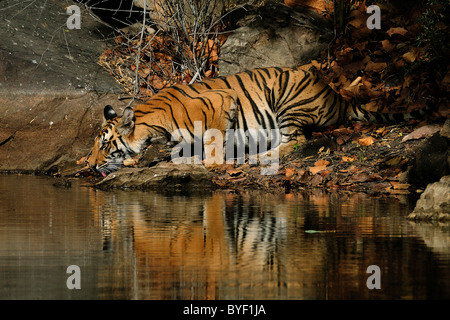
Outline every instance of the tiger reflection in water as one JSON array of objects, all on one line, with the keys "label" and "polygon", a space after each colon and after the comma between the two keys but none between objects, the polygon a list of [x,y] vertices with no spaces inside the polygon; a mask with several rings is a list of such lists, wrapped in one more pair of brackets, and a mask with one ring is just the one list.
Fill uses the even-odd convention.
[{"label": "tiger reflection in water", "polygon": [[[250,298],[256,287],[261,287],[265,298],[276,298],[291,289],[291,294],[298,298],[310,295],[300,286],[293,286],[291,277],[312,280],[321,269],[323,253],[319,246],[311,248],[295,225],[302,226],[304,217],[293,214],[291,206],[285,202],[283,198],[248,194],[241,195],[217,193],[206,197],[166,196],[155,193],[143,193],[121,192],[110,198],[102,193],[97,193],[96,197],[98,218],[104,234],[104,249],[116,253],[117,261],[112,263],[120,265],[130,264],[126,267],[140,275],[137,285],[140,299],[193,299],[211,299],[226,298],[227,294],[234,296],[239,290],[239,296]],[[289,252],[294,247],[303,249],[295,252]],[[289,288],[285,285],[289,282]]]}]

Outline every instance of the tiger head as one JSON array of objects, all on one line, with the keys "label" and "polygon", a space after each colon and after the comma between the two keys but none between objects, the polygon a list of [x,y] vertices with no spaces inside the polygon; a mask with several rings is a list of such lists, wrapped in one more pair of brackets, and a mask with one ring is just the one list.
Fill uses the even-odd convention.
[{"label": "tiger head", "polygon": [[122,165],[124,160],[132,157],[139,153],[140,147],[136,142],[134,133],[135,125],[135,118],[133,109],[130,106],[125,109],[121,117],[119,117],[111,106],[107,105],[104,109],[104,118],[103,127],[100,133],[95,139],[93,148],[86,158],[86,162],[91,169],[105,177],[106,175],[119,169]]}]

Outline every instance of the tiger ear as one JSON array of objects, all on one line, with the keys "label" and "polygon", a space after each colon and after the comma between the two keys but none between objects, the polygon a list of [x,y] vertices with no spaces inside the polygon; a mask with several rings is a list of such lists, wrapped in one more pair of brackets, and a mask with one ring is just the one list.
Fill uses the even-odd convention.
[{"label": "tiger ear", "polygon": [[127,107],[124,111],[120,121],[117,126],[118,133],[121,135],[127,135],[133,131],[135,122],[135,118],[133,109],[131,107]]},{"label": "tiger ear", "polygon": [[111,105],[106,105],[104,108],[104,120],[107,121],[112,119],[118,116]]}]

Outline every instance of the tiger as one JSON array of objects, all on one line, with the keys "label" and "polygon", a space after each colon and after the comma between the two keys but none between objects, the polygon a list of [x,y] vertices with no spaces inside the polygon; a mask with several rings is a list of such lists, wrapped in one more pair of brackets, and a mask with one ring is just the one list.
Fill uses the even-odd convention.
[{"label": "tiger", "polygon": [[[350,103],[325,83],[314,69],[269,67],[244,71],[233,75],[213,78],[191,84],[179,84],[163,89],[144,102],[134,108],[127,106],[119,117],[111,105],[105,106],[103,111],[104,123],[92,149],[85,158],[87,164],[92,170],[105,176],[121,168],[125,160],[133,158],[154,142],[173,142],[172,134],[178,130],[184,130],[194,140],[212,128],[226,136],[227,130],[275,130],[279,136],[266,142],[269,152],[275,151],[280,158],[294,151],[306,141],[305,133],[310,128],[321,128],[342,123],[347,120],[386,123],[420,118],[424,112],[420,110],[401,114],[391,114],[368,111],[361,105]],[[251,135],[244,139],[236,138],[231,142],[236,145],[248,145]],[[201,128],[194,126],[201,122]]]}]

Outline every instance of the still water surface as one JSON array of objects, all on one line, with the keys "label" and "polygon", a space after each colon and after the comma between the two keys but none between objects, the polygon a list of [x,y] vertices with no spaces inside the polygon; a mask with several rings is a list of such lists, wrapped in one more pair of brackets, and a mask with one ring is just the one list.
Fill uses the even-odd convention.
[{"label": "still water surface", "polygon": [[[0,299],[446,299],[450,298],[450,227],[412,223],[404,218],[413,208],[406,197],[369,197],[361,193],[331,194],[318,191],[295,195],[273,195],[261,193],[237,194],[218,192],[201,195],[164,195],[156,192],[122,191],[105,192],[82,186],[80,181],[74,180],[70,188],[53,186],[56,180],[47,177],[0,175]],[[366,284],[369,265],[378,265],[381,271],[381,289],[369,290]],[[68,290],[66,283],[71,274],[66,272],[69,265],[79,265],[81,289]]]}]

